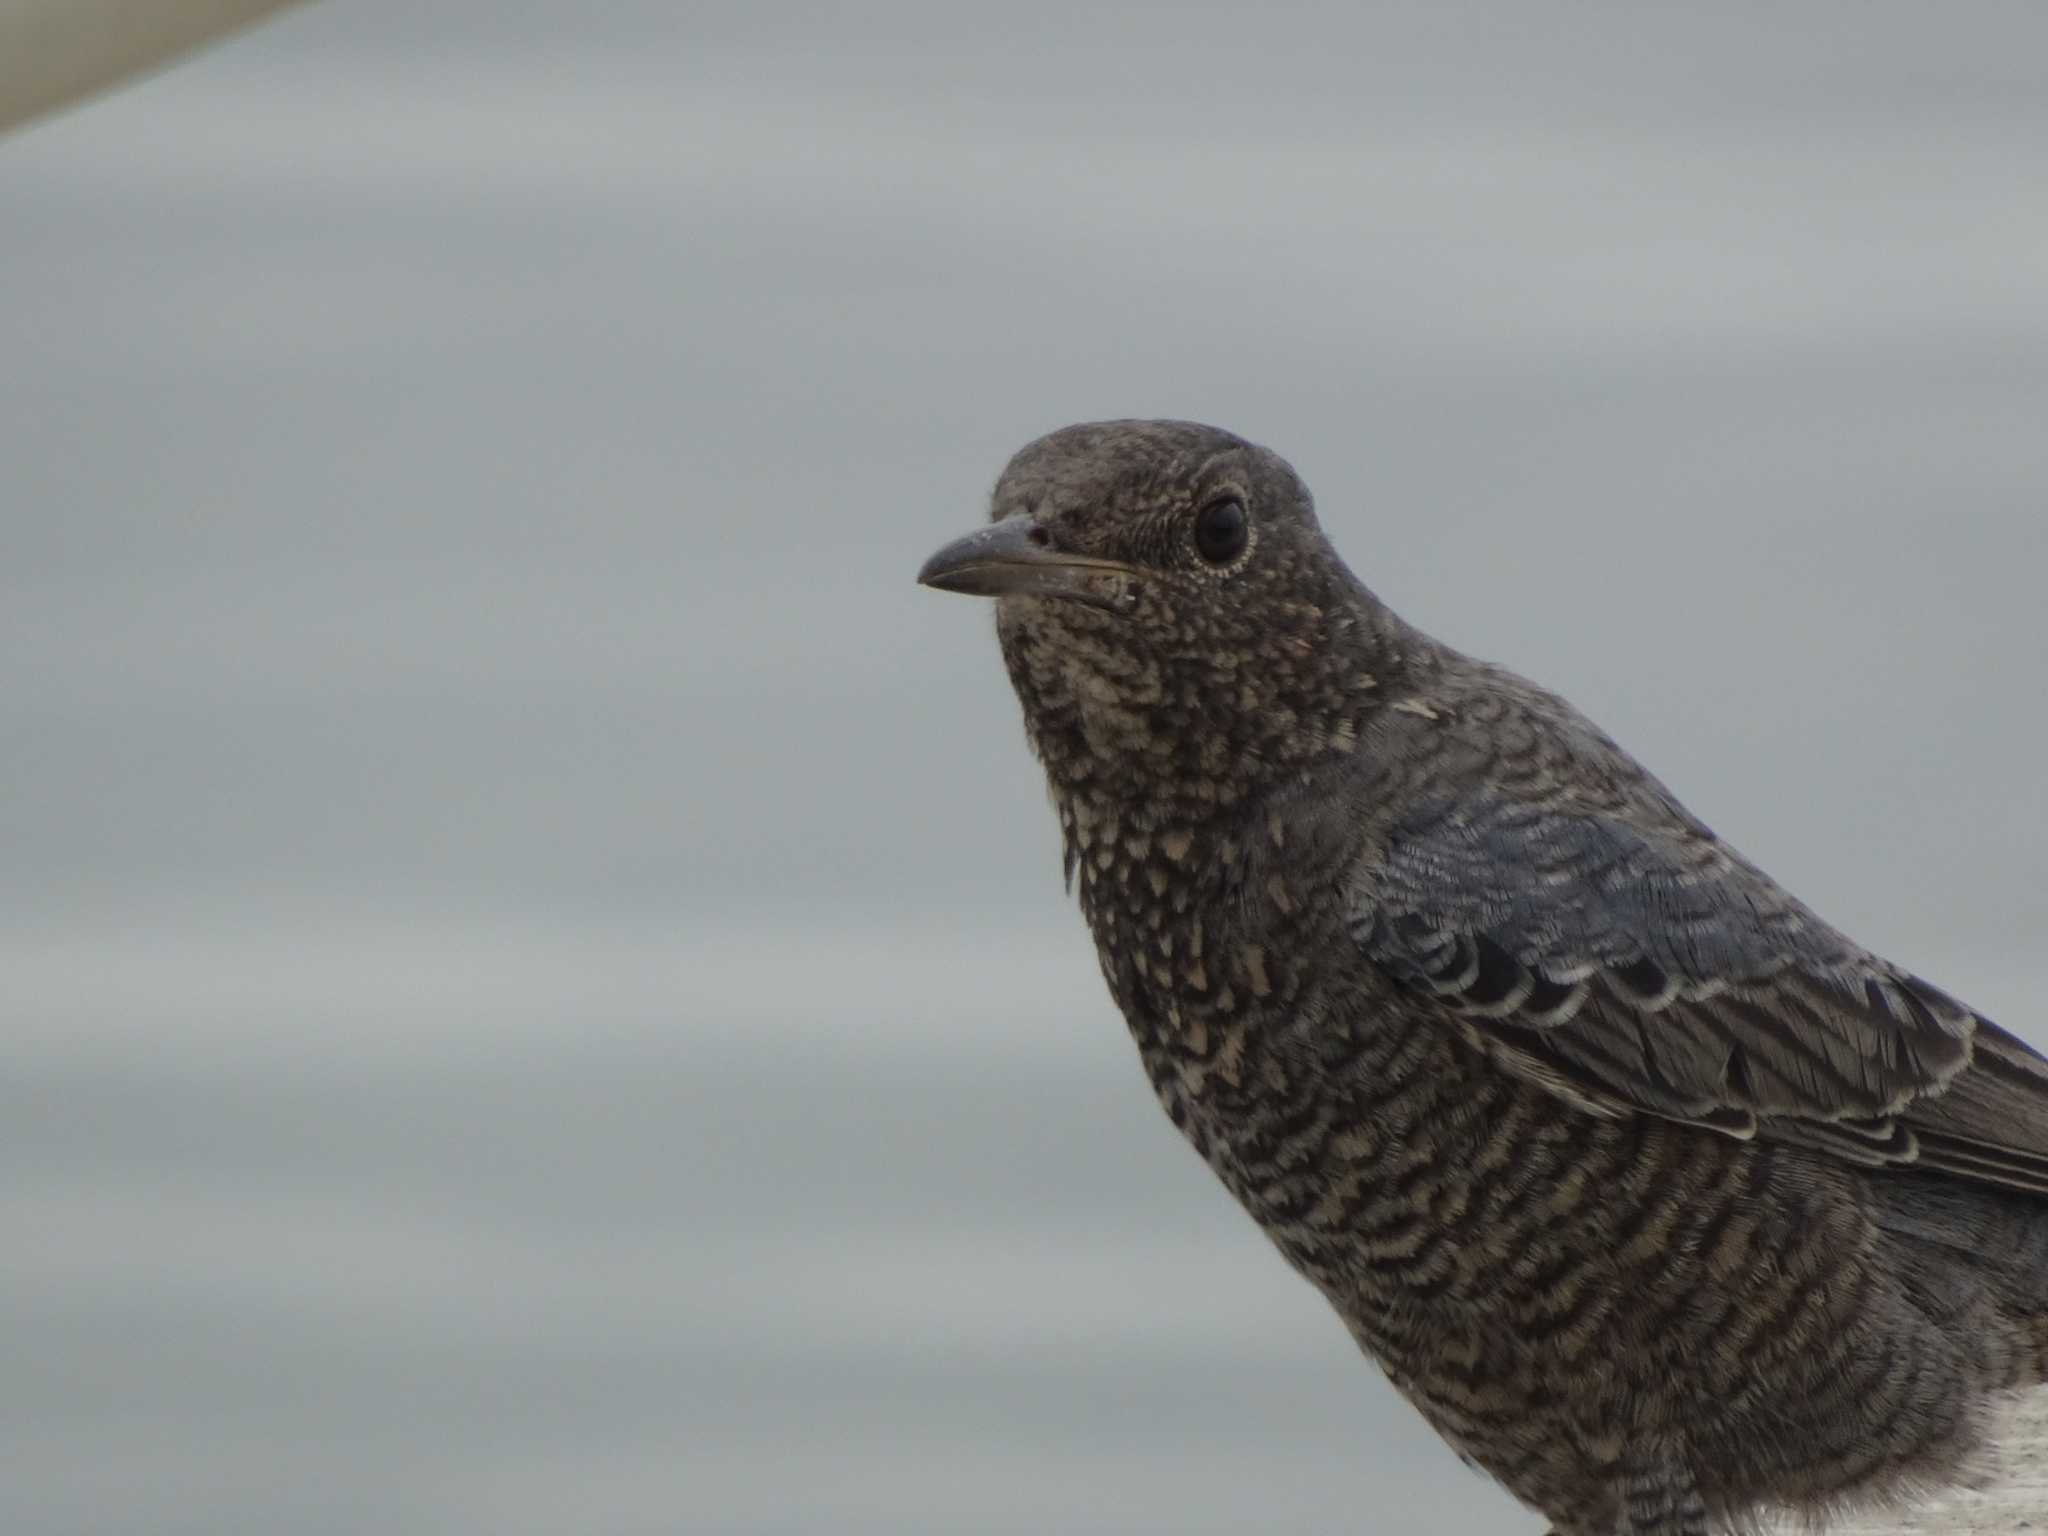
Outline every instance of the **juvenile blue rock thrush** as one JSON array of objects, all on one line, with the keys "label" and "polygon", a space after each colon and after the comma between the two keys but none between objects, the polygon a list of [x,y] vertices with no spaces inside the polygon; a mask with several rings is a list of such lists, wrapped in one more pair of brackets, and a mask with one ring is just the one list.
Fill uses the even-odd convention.
[{"label": "juvenile blue rock thrush", "polygon": [[1174,421],[1069,426],[1023,448],[1000,477],[989,525],[937,552],[919,575],[928,586],[995,597],[1000,647],[1057,809],[1065,856],[1108,983],[1166,1112],[1296,1269],[1324,1293],[1364,1349],[1448,1441],[1569,1536],[1707,1536],[1775,1511],[1821,1516],[1853,1500],[1906,1498],[1968,1471],[1999,1400],[2048,1376],[2048,1063],[1973,1010],[1839,933],[1726,844],[1570,704],[1508,671],[1464,656],[1404,623],[1350,573],[1320,532],[1307,489],[1281,458],[1219,429]]}]

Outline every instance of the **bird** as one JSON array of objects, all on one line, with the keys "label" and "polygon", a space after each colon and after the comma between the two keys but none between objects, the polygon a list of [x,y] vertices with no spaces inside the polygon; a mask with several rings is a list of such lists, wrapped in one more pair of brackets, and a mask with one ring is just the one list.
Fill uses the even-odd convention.
[{"label": "bird", "polygon": [[1180,420],[1073,424],[1023,446],[999,476],[986,524],[937,550],[918,573],[925,587],[992,598],[1000,650],[1058,818],[1065,874],[1163,1110],[1290,1264],[1325,1296],[1362,1349],[1455,1451],[1551,1522],[1553,1536],[1713,1536],[1784,1514],[1819,1522],[1853,1506],[1895,1507],[1981,1473],[2000,1410],[2048,1377],[2048,1061],[1965,1003],[1844,936],[1712,831],[1645,768],[1558,694],[1423,634],[1351,573],[1320,527],[1309,490],[1285,459],[1225,430]]}]

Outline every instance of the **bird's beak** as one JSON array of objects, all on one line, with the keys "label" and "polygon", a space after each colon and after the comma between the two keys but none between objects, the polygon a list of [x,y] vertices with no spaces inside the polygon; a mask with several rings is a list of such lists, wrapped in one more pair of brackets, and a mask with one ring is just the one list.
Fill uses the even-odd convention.
[{"label": "bird's beak", "polygon": [[1135,600],[1136,572],[1124,563],[1059,551],[1031,516],[1017,513],[943,546],[927,560],[918,573],[918,583],[946,591],[988,596],[1027,595],[1070,599],[1113,611],[1126,608]]}]

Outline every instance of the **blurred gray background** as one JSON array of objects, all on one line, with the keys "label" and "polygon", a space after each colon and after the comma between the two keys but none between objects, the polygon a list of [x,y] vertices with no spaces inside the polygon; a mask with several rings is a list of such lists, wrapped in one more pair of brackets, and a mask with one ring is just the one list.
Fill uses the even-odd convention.
[{"label": "blurred gray background", "polygon": [[1532,1533],[1538,1525],[1442,1450],[1171,1134],[1100,986],[982,608],[911,585],[928,549],[972,524],[1011,449],[1079,417],[1172,413],[1224,423],[1292,457],[1353,566],[1411,619],[1564,690],[1660,771],[1714,825],[1843,926],[2038,1041],[2048,1039],[2043,566],[2048,553],[2048,13],[2038,5],[1164,7],[324,2],[160,77],[0,142],[0,1520],[6,1532]]}]

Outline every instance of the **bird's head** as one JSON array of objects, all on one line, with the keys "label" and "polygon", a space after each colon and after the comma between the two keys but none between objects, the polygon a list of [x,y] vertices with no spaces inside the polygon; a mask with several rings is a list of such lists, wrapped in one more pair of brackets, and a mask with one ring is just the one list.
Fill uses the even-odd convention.
[{"label": "bird's head", "polygon": [[1176,421],[1111,421],[1066,427],[1026,445],[1010,462],[995,488],[989,525],[938,550],[919,573],[929,587],[996,597],[998,635],[1031,737],[1060,791],[1090,788],[1128,800],[1161,796],[1227,804],[1283,767],[1351,742],[1383,679],[1370,669],[1390,618],[1345,568],[1319,529],[1308,488],[1279,456],[1216,428]]}]

